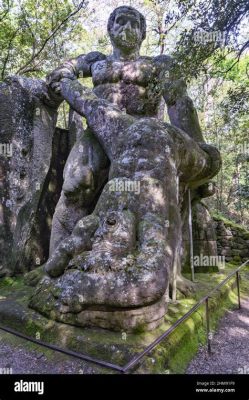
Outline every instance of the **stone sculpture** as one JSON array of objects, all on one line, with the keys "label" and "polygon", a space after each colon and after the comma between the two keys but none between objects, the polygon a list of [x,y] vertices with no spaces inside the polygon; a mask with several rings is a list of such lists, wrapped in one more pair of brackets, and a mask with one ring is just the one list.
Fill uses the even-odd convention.
[{"label": "stone sculpture", "polygon": [[[113,55],[107,56],[98,52],[93,52],[66,62],[49,76],[47,80],[50,86],[59,94],[60,86],[60,78],[65,77],[87,77],[92,76],[94,87],[93,91],[99,98],[103,98],[116,105],[127,113],[137,118],[150,117],[159,117],[161,100],[163,96],[168,106],[168,111],[172,124],[182,129],[197,141],[204,142],[196,113],[191,100],[187,95],[185,83],[181,79],[177,79],[174,63],[170,57],[164,55],[153,58],[139,55],[140,48],[146,34],[146,23],[143,15],[131,7],[122,6],[116,9],[111,15],[108,22],[108,30],[113,47]],[[70,234],[78,219],[92,211],[108,174],[109,164],[108,158],[88,127],[75,144],[74,148],[68,160],[64,174],[64,184],[62,193],[54,215],[50,247],[50,255],[61,240]],[[78,168],[78,163],[84,163],[84,168]],[[80,170],[79,174],[75,173]]]},{"label": "stone sculpture", "polygon": [[[53,217],[49,256],[44,266],[30,273],[27,280],[35,285],[40,278],[30,302],[31,307],[52,319],[81,326],[96,326],[116,330],[152,329],[160,324],[166,311],[170,288],[176,280],[178,289],[186,293],[192,284],[181,276],[182,230],[187,210],[187,191],[191,188],[194,198],[197,191],[217,173],[220,167],[220,156],[218,151],[204,142],[196,111],[186,91],[186,85],[177,72],[177,67],[170,57],[163,55],[153,58],[139,55],[139,51],[146,34],[146,23],[143,15],[131,7],[121,6],[112,13],[108,22],[108,30],[113,47],[113,55],[107,56],[96,51],[66,62],[47,77],[48,107],[53,97],[56,107],[65,99],[70,105],[72,119],[76,132],[76,140],[67,160],[63,175],[64,179],[61,194]],[[163,122],[160,111],[162,98],[164,98],[172,125]],[[79,84],[76,78],[92,76],[94,87],[92,91]],[[79,122],[79,115],[86,118],[88,126],[85,131]]]}]

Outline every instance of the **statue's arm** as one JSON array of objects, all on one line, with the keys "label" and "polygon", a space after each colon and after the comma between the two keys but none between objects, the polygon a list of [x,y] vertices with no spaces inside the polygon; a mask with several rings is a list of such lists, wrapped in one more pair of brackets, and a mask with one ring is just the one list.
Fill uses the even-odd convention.
[{"label": "statue's arm", "polygon": [[105,59],[106,57],[105,55],[96,51],[81,55],[75,58],[65,61],[64,63],[49,74],[48,75],[46,80],[48,85],[57,93],[61,92],[60,91],[60,80],[64,78],[75,79],[79,77],[89,77],[92,75],[91,70],[92,65],[96,62]]},{"label": "statue's arm", "polygon": [[92,66],[95,62],[100,61],[106,59],[106,55],[103,54],[97,51],[93,51],[95,52],[89,52],[91,53],[81,55],[76,58],[66,61],[65,65],[74,73],[76,77],[80,77],[81,75],[85,77],[89,77],[92,76],[91,69]]},{"label": "statue's arm", "polygon": [[179,70],[171,57],[162,55],[158,57],[162,65],[165,76],[164,81],[165,81],[163,89],[163,96],[166,103],[169,117],[171,124],[181,129],[198,142],[203,142],[205,141],[202,133],[197,113],[192,100],[188,95],[186,82],[180,76]]}]

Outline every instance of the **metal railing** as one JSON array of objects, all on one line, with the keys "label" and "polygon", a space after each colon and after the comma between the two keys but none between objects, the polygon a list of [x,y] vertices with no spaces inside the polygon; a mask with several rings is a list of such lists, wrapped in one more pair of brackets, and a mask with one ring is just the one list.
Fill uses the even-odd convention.
[{"label": "metal railing", "polygon": [[4,331],[36,344],[61,353],[86,361],[90,362],[103,367],[117,371],[121,373],[126,373],[137,365],[141,359],[151,352],[154,348],[169,336],[178,326],[189,318],[199,307],[205,303],[206,327],[207,339],[208,353],[211,354],[210,322],[209,300],[216,291],[220,289],[236,274],[236,280],[238,300],[238,305],[241,309],[240,286],[240,276],[239,274],[240,270],[248,264],[249,259],[236,269],[229,274],[225,279],[194,305],[188,312],[179,319],[167,330],[141,352],[135,356],[123,367],[106,361],[95,358],[91,356],[66,349],[61,348],[55,345],[47,343],[18,332],[13,329],[0,325],[0,330]]}]

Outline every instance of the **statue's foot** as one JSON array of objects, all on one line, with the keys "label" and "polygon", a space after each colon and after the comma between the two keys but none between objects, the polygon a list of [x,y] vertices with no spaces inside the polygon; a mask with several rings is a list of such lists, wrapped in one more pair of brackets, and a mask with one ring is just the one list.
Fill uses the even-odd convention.
[{"label": "statue's foot", "polygon": [[178,275],[176,283],[177,289],[178,290],[186,297],[190,297],[195,291],[195,284],[191,281],[185,278],[181,275]]},{"label": "statue's foot", "polygon": [[70,238],[67,240],[65,240],[61,242],[61,243],[56,249],[52,255],[48,260],[45,265],[45,270],[47,274],[54,278],[59,276],[63,274],[70,259],[70,245],[71,243]]},{"label": "statue's foot", "polygon": [[33,287],[37,285],[38,283],[42,278],[45,274],[44,266],[40,266],[42,267],[39,267],[34,270],[29,272],[24,275],[24,281],[27,286],[31,286]]}]

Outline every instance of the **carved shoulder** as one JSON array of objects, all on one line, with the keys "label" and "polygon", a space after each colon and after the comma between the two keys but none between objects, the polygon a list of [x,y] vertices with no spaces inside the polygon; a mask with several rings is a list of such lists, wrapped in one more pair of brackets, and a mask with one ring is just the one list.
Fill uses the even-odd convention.
[{"label": "carved shoulder", "polygon": [[154,62],[158,65],[158,68],[162,71],[164,78],[164,86],[163,95],[167,105],[173,105],[178,98],[186,97],[187,93],[187,86],[185,80],[181,76],[180,68],[176,61],[170,56],[166,55],[160,55],[154,58]]},{"label": "carved shoulder", "polygon": [[171,69],[175,63],[173,58],[170,56],[162,54],[163,55],[156,56],[154,59],[155,62],[160,65],[164,68],[167,69]]},{"label": "carved shoulder", "polygon": [[175,81],[181,78],[181,72],[180,67],[177,63],[175,59],[170,56],[166,55],[162,54],[164,55],[160,55],[154,58],[154,61],[159,67],[162,71],[166,71],[169,73],[166,75],[171,82],[174,81]]}]

